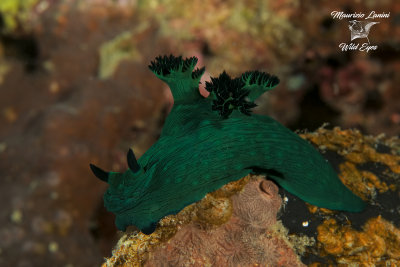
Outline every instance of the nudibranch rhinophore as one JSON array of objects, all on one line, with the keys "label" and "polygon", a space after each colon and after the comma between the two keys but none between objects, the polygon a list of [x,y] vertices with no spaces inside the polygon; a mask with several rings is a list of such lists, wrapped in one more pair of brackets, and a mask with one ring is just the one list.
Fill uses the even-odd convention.
[{"label": "nudibranch rhinophore", "polygon": [[159,220],[167,215],[177,213],[186,206],[200,200],[207,194],[232,181],[237,180],[253,172],[263,173],[289,192],[314,205],[330,209],[356,212],[363,210],[365,203],[342,184],[332,167],[313,146],[270,117],[250,113],[250,109],[256,106],[254,102],[260,95],[276,86],[280,82],[277,77],[263,72],[249,71],[236,78],[231,78],[225,71],[217,78],[211,78],[211,82],[206,82],[206,88],[211,94],[206,98],[200,95],[198,85],[206,68],[196,69],[197,57],[185,58],[171,56],[158,57],[149,66],[150,70],[170,87],[174,100],[173,108],[167,118],[159,140],[137,160],[132,150],[128,152],[127,159],[129,168],[125,173],[107,172],[91,164],[91,169],[96,176],[110,185],[104,196],[105,207],[116,215],[116,224],[119,230],[125,230],[127,226],[134,225],[147,234],[153,232]]}]

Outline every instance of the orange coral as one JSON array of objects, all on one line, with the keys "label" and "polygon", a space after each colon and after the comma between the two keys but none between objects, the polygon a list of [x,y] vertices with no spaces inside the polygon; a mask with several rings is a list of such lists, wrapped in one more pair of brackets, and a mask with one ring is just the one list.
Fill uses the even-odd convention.
[{"label": "orange coral", "polygon": [[318,211],[323,213],[326,214],[332,214],[336,212],[325,208],[320,208],[314,205],[312,205],[308,203],[306,203],[308,209],[310,213],[314,214]]},{"label": "orange coral", "polygon": [[[330,150],[336,151],[343,156],[349,161],[356,164],[360,164],[368,162],[378,162],[387,166],[395,173],[400,174],[400,155],[396,154],[378,153],[375,147],[378,141],[385,136],[379,136],[375,138],[371,136],[364,136],[357,129],[349,130],[342,130],[338,127],[336,127],[332,130],[328,130],[322,127],[315,132],[302,134],[300,136],[311,141],[322,149],[326,148]],[[387,142],[391,142],[393,140],[387,140]]]},{"label": "orange coral", "polygon": [[380,194],[389,190],[389,186],[384,182],[380,181],[378,177],[374,174],[368,171],[362,171],[358,170],[355,164],[347,161],[339,165],[340,172],[339,177],[345,185],[352,189],[355,194],[366,200],[373,197],[376,193],[376,189]]},{"label": "orange coral", "polygon": [[370,162],[380,163],[387,166],[394,174],[400,174],[400,155],[395,154],[381,153],[377,152],[376,146],[379,141],[391,145],[394,140],[383,140],[382,136],[377,137],[365,136],[361,134],[359,130],[341,130],[338,126],[332,130],[328,130],[322,127],[315,132],[300,134],[301,137],[310,141],[316,145],[322,150],[328,149],[336,152],[347,160],[339,166],[341,172],[339,176],[343,183],[351,189],[356,194],[365,200],[373,197],[377,190],[380,194],[390,189],[394,191],[396,187],[394,184],[388,185],[380,180],[376,175],[368,171],[362,171],[357,168],[358,165]]},{"label": "orange coral", "polygon": [[[383,193],[396,190],[395,178],[392,185],[382,181],[379,176],[383,174],[388,178],[397,177],[400,171],[399,139],[394,138],[388,139],[382,135],[375,137],[362,135],[358,130],[342,130],[336,126],[333,130],[327,130],[322,127],[315,132],[302,134],[303,138],[308,139],[322,150],[329,149],[344,157],[345,161],[339,165],[339,176],[343,183],[350,188],[356,194],[365,200],[374,198],[377,193]],[[368,220],[363,227],[363,231],[355,231],[350,224],[342,226],[337,223],[335,219],[326,219],[318,228],[318,243],[322,257],[329,255],[334,256],[336,262],[328,266],[347,266],[352,264],[359,266],[400,266],[400,230],[379,216]],[[363,170],[359,167],[366,163],[370,164],[377,163],[385,165],[389,168],[378,175],[369,171]],[[312,214],[322,210],[309,204],[308,209]],[[377,152],[378,144],[384,144],[387,153]],[[314,263],[309,266],[321,266],[321,263]]]},{"label": "orange coral", "polygon": [[325,220],[318,228],[318,241],[322,244],[322,251],[335,257],[340,266],[346,266],[351,263],[358,263],[358,266],[374,266],[378,265],[389,266],[398,266],[400,263],[400,230],[387,221],[378,216],[369,220],[363,227],[363,232],[352,229],[350,225],[341,226],[337,224],[336,220],[332,219]]}]

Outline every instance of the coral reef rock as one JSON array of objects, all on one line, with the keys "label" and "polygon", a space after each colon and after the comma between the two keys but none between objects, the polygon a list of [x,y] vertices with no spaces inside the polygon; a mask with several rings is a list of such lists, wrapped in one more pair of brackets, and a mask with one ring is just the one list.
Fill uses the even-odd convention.
[{"label": "coral reef rock", "polygon": [[[303,266],[298,257],[294,252],[291,245],[278,229],[281,225],[276,218],[282,202],[275,184],[261,176],[248,176],[238,181],[230,183],[218,190],[209,194],[202,200],[186,208],[176,215],[168,216],[161,221],[158,229],[152,234],[148,236],[135,232],[134,234],[127,232],[121,239],[113,253],[114,256],[108,259],[104,266],[118,266],[126,264],[136,266]],[[166,236],[172,236],[169,240]]]}]

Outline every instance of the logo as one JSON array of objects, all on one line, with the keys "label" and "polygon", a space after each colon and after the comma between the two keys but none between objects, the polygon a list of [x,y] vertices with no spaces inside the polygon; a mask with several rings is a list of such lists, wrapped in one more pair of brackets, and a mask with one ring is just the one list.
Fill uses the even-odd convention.
[{"label": "logo", "polygon": [[374,25],[380,23],[378,22],[360,21],[354,20],[349,21],[350,25],[349,24],[349,29],[351,32],[351,41],[358,38],[367,38],[368,42],[369,43],[368,35],[371,27]]},{"label": "logo", "polygon": [[357,39],[367,39],[367,42],[361,43],[357,42],[343,43],[339,44],[339,48],[343,51],[355,50],[367,52],[378,49],[378,45],[370,45],[370,41],[368,37],[372,26],[381,23],[376,21],[371,21],[371,19],[385,19],[390,17],[390,13],[376,13],[375,11],[371,11],[366,18],[364,13],[346,13],[337,11],[333,11],[331,14],[332,18],[341,20],[345,18],[346,19],[351,19],[348,26],[350,33],[350,41]]}]

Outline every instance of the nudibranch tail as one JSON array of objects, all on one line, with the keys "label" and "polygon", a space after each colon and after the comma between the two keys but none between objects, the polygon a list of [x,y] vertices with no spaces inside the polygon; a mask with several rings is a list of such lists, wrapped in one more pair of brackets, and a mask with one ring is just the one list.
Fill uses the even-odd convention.
[{"label": "nudibranch tail", "polygon": [[199,92],[198,86],[201,78],[205,71],[205,67],[194,69],[198,61],[197,57],[193,57],[182,59],[182,56],[176,57],[170,55],[169,57],[165,56],[164,57],[158,56],[148,67],[158,78],[167,83],[171,90],[175,103],[197,100],[203,98]]}]

